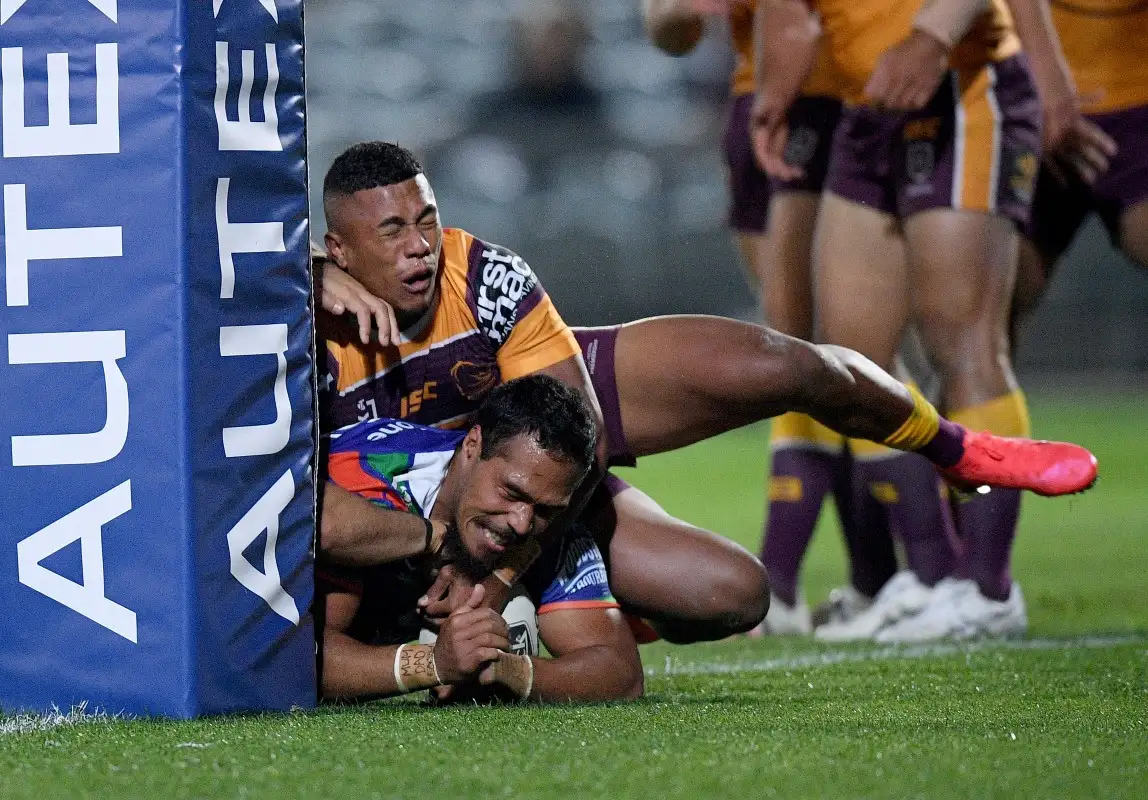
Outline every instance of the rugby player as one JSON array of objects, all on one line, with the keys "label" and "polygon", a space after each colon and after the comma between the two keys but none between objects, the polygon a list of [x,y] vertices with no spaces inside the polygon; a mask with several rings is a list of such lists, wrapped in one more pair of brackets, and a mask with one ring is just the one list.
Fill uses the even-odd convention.
[{"label": "rugby player", "polygon": [[[756,117],[758,154],[769,171],[786,177],[795,171],[781,159],[786,139],[783,114],[801,80],[800,69],[814,51],[821,35],[849,80],[848,105],[835,137],[827,196],[822,207],[822,236],[816,257],[817,315],[823,339],[859,349],[879,363],[888,363],[912,318],[940,375],[944,403],[955,422],[1007,436],[1027,436],[1029,425],[1026,404],[1013,375],[1009,355],[1007,319],[1016,267],[1018,227],[1026,224],[1040,156],[1041,107],[1006,8],[997,0],[986,6],[976,0],[932,0],[923,4],[870,0],[817,0],[813,11],[800,0],[767,0],[761,44],[773,65]],[[930,639],[954,635],[1019,633],[1028,627],[1022,594],[1009,572],[1009,557],[1019,511],[1019,492],[997,490],[972,496],[957,506],[957,529],[965,543],[955,576],[939,581],[935,589],[908,579],[869,611],[884,617],[877,638],[888,640]],[[887,257],[904,247],[907,262]]]},{"label": "rugby player", "polygon": [[[827,53],[822,51],[789,112],[787,120],[793,132],[785,158],[805,168],[801,177],[793,180],[771,180],[756,162],[749,136],[749,121],[757,80],[754,29],[757,0],[643,0],[643,12],[649,38],[662,50],[677,57],[691,51],[700,39],[708,16],[726,18],[736,60],[730,82],[731,103],[723,142],[730,195],[728,219],[753,282],[759,287],[767,323],[780,332],[808,340],[813,338],[811,270],[812,243],[833,130],[841,113],[840,86]],[[806,415],[790,412],[775,418],[770,431],[771,468],[761,558],[769,573],[772,595],[766,620],[751,633],[810,633],[811,614],[799,591],[799,570],[826,495],[832,491],[850,557],[851,584],[833,592],[835,614],[851,615],[865,606],[897,569],[885,511],[863,484],[852,481],[852,458],[841,437]],[[904,502],[905,509],[938,508],[936,488],[918,503]],[[924,459],[917,459],[934,482],[936,473]],[[942,529],[927,519],[927,531]]]},{"label": "rugby player", "polygon": [[[1053,3],[1051,15],[1070,73],[1066,81],[1078,94],[1085,119],[1107,136],[1097,137],[1075,157],[1044,165],[1038,177],[1032,217],[1022,244],[1014,313],[1018,320],[1029,313],[1043,293],[1056,262],[1068,248],[1086,216],[1096,211],[1107,230],[1112,244],[1136,264],[1148,268],[1148,151],[1143,142],[1148,126],[1148,4],[1126,0],[1098,4]],[[1050,47],[1033,62],[1054,75],[1061,55]]]},{"label": "rugby player", "polygon": [[601,555],[587,531],[571,526],[526,573],[523,583],[538,609],[538,635],[549,651],[549,659],[513,652],[506,620],[491,608],[481,608],[483,586],[475,586],[472,596],[441,623],[434,644],[414,644],[423,625],[416,601],[431,586],[436,568],[449,561],[478,580],[490,573],[500,553],[516,541],[539,538],[567,503],[594,461],[595,416],[581,395],[554,378],[535,374],[494,387],[480,406],[469,429],[442,430],[386,418],[365,421],[331,433],[327,467],[330,481],[379,505],[444,523],[449,530],[440,551],[368,568],[321,569],[318,584],[325,614],[321,668],[321,688],[325,698],[377,697],[442,686],[499,688],[506,697],[539,701],[591,701],[630,699],[641,695],[644,681],[636,644],[611,595]]},{"label": "rugby player", "polygon": [[[322,270],[321,304],[330,312],[351,317],[325,320],[327,363],[321,382],[321,417],[328,429],[383,415],[445,426],[464,425],[486,392],[502,381],[542,371],[582,391],[603,415],[606,448],[613,463],[632,463],[636,457],[669,450],[793,409],[806,413],[840,433],[923,453],[955,481],[972,485],[991,484],[1052,494],[1083,490],[1095,479],[1095,459],[1081,447],[973,433],[942,418],[920,393],[899,383],[857,353],[835,346],[816,346],[763,327],[715,317],[687,316],[654,318],[613,328],[581,329],[576,336],[566,327],[526,263],[517,255],[457,229],[442,229],[431,186],[413,154],[395,144],[368,142],[352,146],[335,160],[324,181],[329,263]],[[769,595],[761,563],[728,540],[670,517],[643,493],[608,475],[584,517],[607,558],[613,592],[623,607],[650,619],[663,638],[677,642],[720,637],[752,628],[764,616]],[[335,529],[322,520],[322,547],[329,558],[340,560],[360,546],[355,537],[379,535],[360,528]],[[493,598],[506,591],[493,579],[486,583]]]}]

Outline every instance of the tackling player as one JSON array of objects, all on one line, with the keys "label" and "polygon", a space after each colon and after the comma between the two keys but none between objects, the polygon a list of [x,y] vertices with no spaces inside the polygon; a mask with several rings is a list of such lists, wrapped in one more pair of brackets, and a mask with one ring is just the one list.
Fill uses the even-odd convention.
[{"label": "tackling player", "polygon": [[641,695],[644,682],[637,646],[610,592],[601,555],[588,533],[574,525],[526,573],[523,583],[539,609],[538,632],[551,657],[512,652],[506,621],[496,611],[481,607],[482,587],[442,622],[434,645],[413,643],[423,625],[416,601],[433,583],[435,570],[449,562],[478,580],[490,573],[500,553],[517,542],[538,538],[566,505],[593,463],[596,428],[593,413],[579,394],[551,377],[535,375],[505,383],[488,393],[468,430],[441,430],[387,418],[365,421],[330,434],[329,480],[377,504],[444,523],[449,531],[439,551],[368,568],[344,569],[321,568],[318,584],[325,615],[321,668],[322,694],[328,698],[378,697],[440,686],[501,688],[509,697],[542,701],[591,701],[630,699]]},{"label": "tackling player", "polygon": [[[324,183],[328,251],[338,269],[323,269],[321,303],[335,315],[350,311],[358,326],[338,318],[326,320],[327,371],[321,381],[323,417],[331,427],[384,415],[446,426],[463,424],[487,392],[503,380],[544,371],[601,400],[607,449],[615,463],[672,449],[787,411],[801,410],[840,433],[922,453],[960,483],[1001,485],[1052,494],[1083,490],[1095,479],[1095,459],[1080,447],[976,434],[939,417],[929,402],[850,349],[810,344],[759,326],[716,317],[665,317],[580,332],[586,357],[521,257],[456,229],[442,229],[429,182],[411,153],[393,144],[370,142],[352,146],[333,163]],[[760,562],[727,540],[672,518],[643,493],[610,478],[586,518],[608,561],[614,595],[625,607],[653,620],[659,632],[672,642],[716,638],[753,627],[764,615],[769,596]],[[322,547],[334,558],[355,547],[355,530],[329,530],[324,519]],[[372,317],[379,326],[377,338],[370,335]]]}]

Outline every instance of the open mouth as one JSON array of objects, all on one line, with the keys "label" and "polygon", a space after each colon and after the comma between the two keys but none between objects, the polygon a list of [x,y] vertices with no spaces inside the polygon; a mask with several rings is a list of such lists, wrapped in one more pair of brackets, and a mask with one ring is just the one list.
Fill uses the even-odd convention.
[{"label": "open mouth", "polygon": [[434,275],[434,270],[427,268],[416,271],[401,281],[407,291],[413,294],[423,294],[430,288]]}]

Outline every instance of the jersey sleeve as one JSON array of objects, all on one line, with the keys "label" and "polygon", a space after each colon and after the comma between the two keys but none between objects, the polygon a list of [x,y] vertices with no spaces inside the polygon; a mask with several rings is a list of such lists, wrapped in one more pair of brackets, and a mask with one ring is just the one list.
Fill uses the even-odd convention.
[{"label": "jersey sleeve", "polygon": [[550,570],[550,582],[541,593],[537,614],[544,614],[552,611],[603,608],[618,608],[619,604],[612,595],[603,558],[595,542],[585,529],[573,528],[564,536],[559,555]]},{"label": "jersey sleeve", "polygon": [[496,351],[496,357],[502,379],[509,380],[532,373],[579,354],[580,350],[572,333],[560,316],[532,270],[522,258],[506,248],[473,239],[469,250],[468,302],[482,332]]}]

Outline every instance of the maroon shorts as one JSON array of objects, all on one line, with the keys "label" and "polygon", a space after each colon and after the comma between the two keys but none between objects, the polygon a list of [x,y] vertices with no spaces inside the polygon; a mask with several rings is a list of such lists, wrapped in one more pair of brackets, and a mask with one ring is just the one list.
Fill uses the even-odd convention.
[{"label": "maroon shorts", "polygon": [[1092,114],[1087,117],[1113,138],[1119,149],[1108,170],[1091,186],[1070,173],[1064,183],[1043,169],[1038,179],[1031,222],[1025,232],[1045,256],[1054,259],[1067,250],[1078,229],[1090,212],[1097,212],[1115,246],[1119,247],[1121,217],[1128,208],[1148,200],[1148,105],[1100,114]]},{"label": "maroon shorts", "polygon": [[590,328],[573,328],[572,331],[580,347],[603,415],[610,466],[634,466],[637,461],[630,451],[623,431],[615,372],[615,348],[619,325]]},{"label": "maroon shorts", "polygon": [[730,199],[729,226],[738,232],[759,234],[765,232],[770,198],[773,193],[792,191],[821,192],[825,182],[833,133],[842,112],[842,102],[828,97],[799,97],[789,111],[790,133],[785,155],[787,163],[804,168],[805,173],[800,179],[781,181],[769,177],[760,169],[755,159],[749,131],[749,123],[753,94],[734,97],[728,119],[724,139],[724,148],[729,174]]},{"label": "maroon shorts", "polygon": [[915,112],[886,112],[867,106],[847,107],[834,137],[827,188],[831,193],[903,219],[922,211],[939,208],[963,209],[1004,215],[1023,227],[1028,221],[1039,162],[1042,116],[1034,84],[1024,56],[1013,56],[974,72],[950,71],[925,108]]}]

